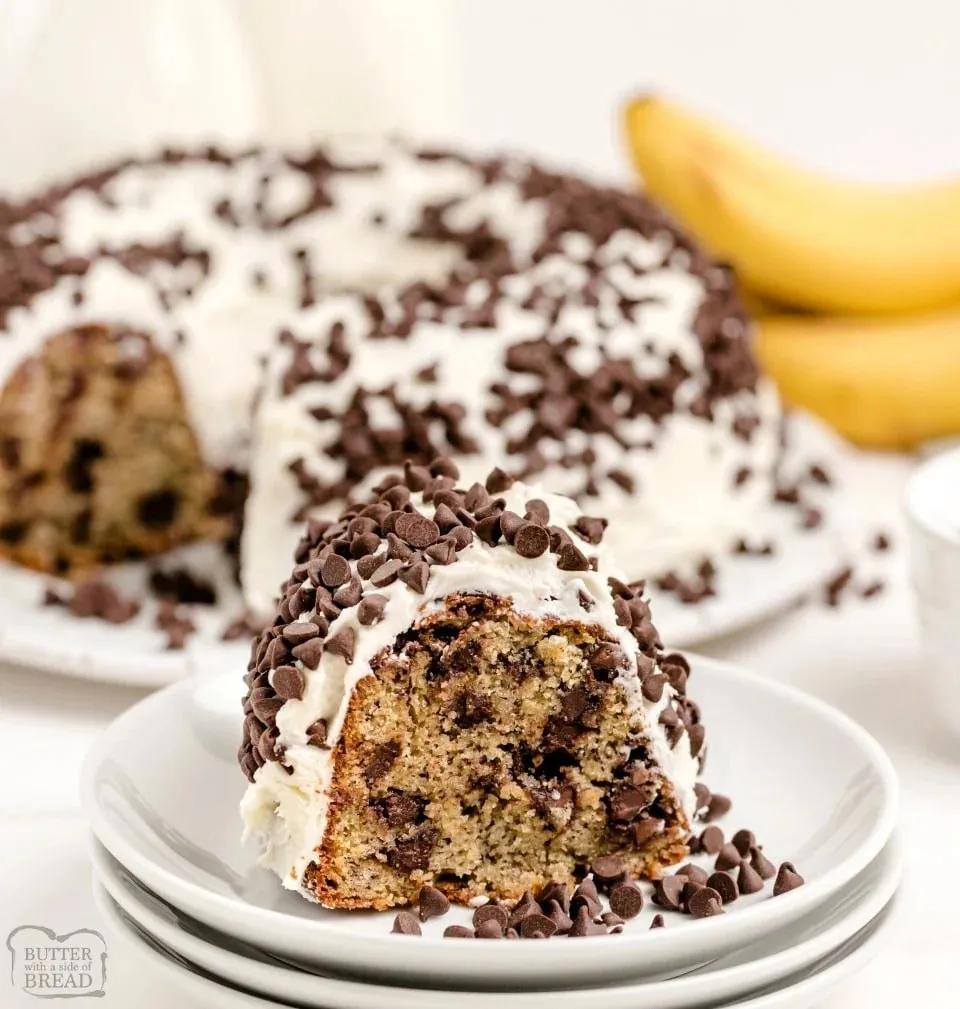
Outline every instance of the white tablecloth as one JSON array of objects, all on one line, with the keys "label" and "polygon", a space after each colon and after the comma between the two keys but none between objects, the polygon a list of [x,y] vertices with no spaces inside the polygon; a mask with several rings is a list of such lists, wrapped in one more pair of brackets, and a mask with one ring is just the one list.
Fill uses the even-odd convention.
[{"label": "white tablecloth", "polygon": [[[884,744],[900,772],[903,796],[902,823],[908,856],[901,926],[885,952],[865,971],[832,995],[821,1009],[901,1009],[905,1005],[934,1009],[960,1006],[960,997],[951,967],[960,947],[960,878],[956,860],[960,842],[960,740],[949,731],[930,696],[908,585],[906,544],[900,510],[903,484],[910,464],[902,458],[863,455],[852,461],[846,477],[865,524],[893,530],[896,548],[886,563],[890,570],[886,593],[872,601],[848,600],[836,611],[813,603],[750,630],[710,644],[702,651],[752,668],[823,697],[856,718]],[[85,830],[77,795],[79,766],[90,743],[110,720],[143,694],[139,691],[2,668],[0,672],[0,732],[6,765],[0,790],[0,940],[18,924],[41,924],[61,933],[82,927],[98,928],[111,938],[92,902]],[[116,944],[108,962],[107,996],[98,1004],[119,1009],[165,1009],[174,1004],[193,1009],[177,992],[164,991],[148,969]],[[0,1006],[38,1005],[29,995],[15,996],[9,987],[6,961],[0,971]]]}]

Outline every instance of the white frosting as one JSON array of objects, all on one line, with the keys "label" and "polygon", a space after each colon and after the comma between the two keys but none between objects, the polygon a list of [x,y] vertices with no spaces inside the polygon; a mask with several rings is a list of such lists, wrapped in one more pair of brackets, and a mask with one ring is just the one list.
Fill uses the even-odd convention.
[{"label": "white frosting", "polygon": [[[632,717],[650,743],[651,755],[673,785],[688,821],[692,822],[695,802],[693,788],[699,768],[685,733],[672,748],[657,717],[675,694],[668,686],[657,704],[644,700],[633,660],[638,645],[627,629],[618,624],[607,579],[622,576],[612,563],[606,539],[597,547],[585,547],[587,553],[598,557],[597,571],[561,571],[554,553],[527,560],[505,543],[492,548],[475,537],[451,565],[432,565],[425,593],[421,596],[399,580],[376,591],[388,597],[381,622],[369,627],[358,624],[357,606],[344,610],[330,626],[330,636],[349,626],[357,632],[353,663],[325,651],[315,672],[298,664],[307,679],[303,699],[287,701],[276,716],[280,742],[291,774],[272,761],[261,766],[240,805],[247,834],[255,836],[263,849],[262,863],[277,872],[286,888],[301,890],[301,878],[323,837],[333,759],[332,752],[307,743],[307,730],[319,717],[328,721],[328,743],[335,747],[356,684],[370,673],[373,658],[451,593],[478,591],[510,599],[517,613],[573,619],[598,626],[618,643],[632,665],[616,679],[626,695]],[[516,484],[503,494],[507,509],[523,515],[526,501],[538,497],[549,505],[551,523],[569,529],[583,512],[571,499],[543,492],[540,488]],[[582,592],[595,602],[588,611],[581,602]],[[310,621],[310,612],[299,619]]]}]

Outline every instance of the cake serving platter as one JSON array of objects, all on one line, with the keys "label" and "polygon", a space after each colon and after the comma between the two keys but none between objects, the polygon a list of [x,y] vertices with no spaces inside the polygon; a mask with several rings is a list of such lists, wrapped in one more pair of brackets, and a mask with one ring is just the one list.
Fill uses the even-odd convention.
[{"label": "cake serving platter", "polygon": [[[57,582],[49,577],[0,561],[0,660],[45,672],[147,688],[165,685],[191,675],[205,675],[245,669],[249,648],[248,640],[223,641],[224,630],[245,611],[240,591],[232,577],[230,560],[212,543],[186,547],[150,562],[136,562],[110,570],[110,581],[124,597],[145,600],[141,612],[127,623],[115,624],[99,619],[80,619],[61,607],[44,604],[45,594]],[[795,509],[772,506],[755,530],[756,542],[771,541],[777,545],[773,556],[733,554],[716,559],[716,596],[684,605],[676,595],[649,583],[648,591],[661,635],[668,648],[691,647],[775,616],[820,587],[835,573],[848,551],[847,544],[855,538],[839,492],[826,487],[822,525],[814,530],[802,529]],[[179,650],[168,650],[164,633],[155,626],[157,603],[146,589],[150,572],[159,566],[163,570],[186,569],[213,583],[217,597],[215,606],[190,605],[189,614],[197,629]],[[796,466],[808,459],[825,460],[836,469],[843,450],[835,437],[809,416],[793,415],[788,463]]]},{"label": "cake serving platter", "polygon": [[[902,873],[902,852],[896,835],[880,855],[845,888],[843,895],[823,909],[815,909],[790,927],[778,930],[677,978],[550,992],[550,1002],[558,1009],[606,1009],[612,996],[635,1009],[676,1009],[739,997],[809,967],[846,944],[877,917],[893,898]],[[465,991],[442,991],[369,984],[295,966],[250,945],[213,932],[155,896],[94,841],[91,849],[97,880],[117,906],[137,927],[187,961],[221,980],[272,998],[307,1006],[341,1006],[350,1009],[381,1009],[386,1004],[398,1009],[417,1009],[445,995],[471,1008],[489,1005],[490,995]],[[497,1004],[505,1009],[535,1009],[542,1004],[542,992],[496,992]]]},{"label": "cake serving platter", "polygon": [[711,789],[734,797],[734,808],[719,825],[728,833],[747,826],[756,832],[771,860],[795,862],[806,884],[772,899],[767,891],[737,900],[720,916],[699,920],[671,913],[665,929],[648,930],[656,908],[650,901],[620,936],[591,938],[572,944],[557,940],[538,943],[534,957],[522,942],[497,945],[497,970],[492,973],[486,943],[440,938],[445,925],[468,922],[470,911],[462,908],[426,925],[420,938],[390,934],[393,913],[329,911],[281,888],[273,875],[258,866],[254,846],[242,844],[238,806],[245,782],[235,760],[240,731],[240,679],[234,675],[177,684],[146,698],[112,724],[89,755],[83,772],[82,800],[96,838],[123,867],[165,901],[212,929],[294,960],[346,973],[412,984],[507,989],[532,985],[555,988],[681,973],[793,923],[843,893],[889,842],[897,816],[897,782],[890,761],[868,733],[831,707],[777,683],[701,657],[691,657],[696,695],[713,740],[705,779]]}]

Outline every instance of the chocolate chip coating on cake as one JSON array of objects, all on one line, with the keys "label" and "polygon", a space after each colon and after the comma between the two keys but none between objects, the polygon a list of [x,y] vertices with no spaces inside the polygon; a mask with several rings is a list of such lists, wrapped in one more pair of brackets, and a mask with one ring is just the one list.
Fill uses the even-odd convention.
[{"label": "chocolate chip coating on cake", "polygon": [[[493,466],[575,496],[588,516],[605,514],[629,576],[660,574],[683,559],[724,551],[768,500],[777,445],[778,404],[750,357],[748,329],[728,272],[707,260],[643,197],[550,172],[518,159],[475,159],[388,142],[339,141],[311,151],[167,151],[153,159],[124,162],[25,200],[0,204],[0,380],[7,412],[24,412],[29,401],[14,375],[34,365],[51,336],[95,325],[143,335],[168,362],[172,378],[156,410],[148,396],[90,393],[93,434],[74,409],[86,376],[45,389],[38,414],[50,423],[20,423],[0,448],[0,549],[43,567],[111,559],[109,548],[90,535],[106,516],[134,551],[148,552],[190,537],[234,534],[230,519],[252,481],[245,520],[243,573],[254,608],[266,612],[304,515],[330,517],[408,457],[419,467],[441,452],[456,457],[466,476],[486,474]],[[170,469],[146,463],[136,481],[121,478],[135,442],[147,445],[158,411],[165,429],[185,431]],[[63,508],[63,465],[76,451],[87,479]],[[23,486],[49,488],[33,498],[29,515],[14,505]],[[525,550],[542,547],[543,535],[527,530],[520,539]],[[84,455],[92,439],[101,455]]]},{"label": "chocolate chip coating on cake", "polygon": [[[582,545],[583,565],[566,563],[583,515],[576,502],[517,482],[493,495],[462,484],[448,460],[437,460],[422,473],[408,466],[405,478],[395,474],[332,522],[311,522],[297,549],[295,569],[284,585],[274,622],[254,644],[248,671],[240,764],[250,783],[242,807],[247,830],[261,841],[265,860],[286,886],[330,906],[382,908],[410,903],[427,883],[459,902],[483,895],[514,899],[553,880],[574,885],[577,867],[616,854],[632,876],[651,875],[683,857],[696,803],[694,785],[701,760],[692,743],[700,712],[686,694],[686,678],[675,689],[661,670],[683,661],[664,654],[640,586],[631,587],[617,574],[603,539]],[[333,557],[345,560],[360,599],[339,606],[324,581]],[[549,548],[532,556],[516,546],[524,521],[550,522]],[[322,646],[316,668],[308,668],[289,649],[299,624]],[[434,562],[426,551],[450,542],[454,556]],[[508,514],[527,515],[509,538],[502,533]],[[665,679],[656,701],[643,686],[651,676]],[[376,599],[376,621],[363,619],[366,599]],[[443,508],[456,516],[454,527],[437,515]],[[423,578],[404,577],[423,566]],[[391,564],[388,583],[378,573]]]}]

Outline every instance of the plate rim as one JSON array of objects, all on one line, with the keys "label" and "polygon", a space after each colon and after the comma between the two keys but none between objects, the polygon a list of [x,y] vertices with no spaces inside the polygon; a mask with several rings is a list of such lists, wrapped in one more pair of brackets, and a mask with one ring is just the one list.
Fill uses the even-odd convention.
[{"label": "plate rim", "polygon": [[[893,764],[879,742],[864,728],[836,707],[796,688],[732,664],[686,652],[696,675],[719,675],[751,689],[769,692],[792,704],[808,709],[846,736],[854,739],[877,774],[881,790],[881,806],[875,822],[855,850],[815,881],[780,896],[775,907],[770,900],[755,904],[733,918],[718,916],[698,922],[699,934],[705,936],[733,928],[728,922],[774,923],[786,907],[812,906],[827,897],[864,868],[876,857],[897,826],[899,802],[899,782]],[[96,800],[95,773],[110,752],[111,733],[118,727],[139,718],[152,707],[165,703],[168,694],[191,689],[202,681],[188,680],[170,686],[139,701],[107,727],[85,757],[81,772],[80,789],[81,805],[96,836],[119,862],[153,890],[186,894],[191,905],[213,907],[220,912],[241,912],[249,921],[256,920],[266,931],[276,927],[294,927],[305,935],[342,941],[356,941],[357,933],[337,923],[295,918],[284,912],[255,906],[214,892],[155,863],[122,838],[103,815]],[[390,934],[363,936],[364,943],[374,954],[378,948],[392,949]],[[669,930],[655,930],[642,935],[646,944],[677,943]],[[447,948],[452,940],[427,934],[418,938],[418,946],[426,949]],[[453,940],[464,951],[470,946],[466,940]],[[638,937],[631,935],[626,940],[635,946]],[[524,954],[501,953],[516,959]],[[155,879],[167,882],[157,887]],[[563,956],[559,949],[552,959]]]},{"label": "plate rim", "polygon": [[[728,1004],[728,1009],[776,1009],[784,997],[793,999],[789,1005],[797,1005],[796,998],[813,997],[832,988],[871,961],[888,938],[902,912],[902,899],[896,893],[878,914],[848,940],[865,933],[854,948],[838,959],[799,981],[774,990],[761,992]],[[225,979],[209,976],[209,972],[191,963],[191,969],[180,968],[163,942],[150,934],[163,947],[162,951],[147,943],[133,928],[130,922],[142,929],[113,899],[100,881],[95,879],[93,883],[94,902],[112,930],[123,932],[124,940],[135,946],[146,957],[174,975],[188,978],[190,986],[203,987],[210,996],[225,991],[241,1000],[235,1004],[255,1009],[267,1009],[272,1006],[293,1007],[293,1003],[269,1000],[259,994],[239,989]],[[497,997],[498,992],[478,992],[481,997]],[[557,993],[546,991],[538,994],[548,997]],[[456,992],[460,996],[468,993]]]},{"label": "plate rim", "polygon": [[[632,999],[642,994],[649,1000],[661,1000],[670,987],[674,996],[692,1004],[710,993],[697,991],[701,986],[716,985],[719,977],[727,982],[725,998],[741,998],[752,990],[766,987],[830,954],[879,917],[896,898],[902,880],[904,861],[903,839],[897,829],[874,861],[861,871],[865,873],[880,860],[889,859],[880,876],[853,907],[824,931],[798,943],[786,944],[772,952],[739,964],[693,976],[683,975],[659,981],[638,980],[608,985],[564,990],[527,989],[523,991],[510,989],[496,991],[495,997],[506,1006],[523,1004],[530,997],[549,996],[553,1002],[560,996],[560,1006],[590,995]],[[104,888],[115,903],[143,929],[180,955],[229,984],[240,983],[192,959],[190,955],[178,949],[139,917],[145,903],[120,876],[119,870],[130,871],[115,859],[95,837],[91,836],[91,854],[96,882]],[[258,963],[257,968],[265,968],[268,973],[301,974],[308,985],[310,981],[339,988],[344,994],[359,988],[366,989],[370,997],[386,994],[396,989],[373,977],[368,981],[334,975],[317,975],[299,970],[293,965]],[[412,995],[467,996],[466,1004],[480,1006],[480,999],[490,999],[491,992],[419,987],[409,983],[403,987]],[[214,955],[222,955],[239,962],[246,960],[241,954],[224,948],[215,941],[187,932],[187,943],[210,947]],[[762,964],[766,967],[759,982],[748,974]],[[115,887],[128,897],[134,909],[117,896]],[[816,950],[796,960],[797,952],[811,947]],[[148,907],[145,912],[152,917],[160,916]],[[321,1000],[324,993],[320,990],[315,997]],[[255,994],[266,994],[258,990],[250,989]],[[179,931],[172,922],[170,930]]]}]

